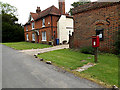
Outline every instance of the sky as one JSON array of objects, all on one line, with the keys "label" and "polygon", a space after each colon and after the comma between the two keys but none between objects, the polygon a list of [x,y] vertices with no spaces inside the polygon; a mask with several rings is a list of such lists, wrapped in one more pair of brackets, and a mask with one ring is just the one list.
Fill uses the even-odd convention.
[{"label": "sky", "polygon": [[[58,0],[1,0],[1,2],[5,3],[9,3],[11,5],[16,7],[17,8],[18,20],[19,18],[18,23],[20,23],[24,25],[28,20],[30,12],[36,12],[36,10],[37,6],[41,8],[41,12],[42,11],[53,5],[57,7],[58,9]],[[78,1],[80,0],[65,0],[65,10],[67,13],[70,9],[71,8],[72,8],[71,4],[74,2]],[[93,1],[97,1],[95,0],[90,0]]]}]

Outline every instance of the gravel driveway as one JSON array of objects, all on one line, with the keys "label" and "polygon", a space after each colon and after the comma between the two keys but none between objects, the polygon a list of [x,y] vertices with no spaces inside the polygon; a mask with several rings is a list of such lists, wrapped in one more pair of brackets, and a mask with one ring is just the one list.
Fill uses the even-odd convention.
[{"label": "gravel driveway", "polygon": [[21,50],[18,52],[23,52],[27,54],[32,55],[39,53],[37,52],[42,53],[52,51],[66,48],[70,48],[69,47],[68,43],[67,45],[60,45],[47,48],[39,49],[33,49],[25,50]]}]

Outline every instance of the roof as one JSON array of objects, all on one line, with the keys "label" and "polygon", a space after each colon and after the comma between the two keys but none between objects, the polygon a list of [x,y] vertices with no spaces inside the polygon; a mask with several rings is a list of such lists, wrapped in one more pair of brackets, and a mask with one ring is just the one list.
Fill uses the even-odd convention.
[{"label": "roof", "polygon": [[38,13],[34,13],[30,12],[31,15],[34,20],[36,20],[38,17]]},{"label": "roof", "polygon": [[[53,5],[52,6],[38,13],[34,13],[30,12],[30,14],[34,20],[37,20],[44,17],[48,15],[56,15],[60,17],[61,15],[59,9],[57,8]],[[67,18],[73,18],[73,17],[66,14],[65,14]],[[30,24],[30,22],[28,22],[24,25],[29,24]]]},{"label": "roof", "polygon": [[60,13],[58,7],[57,9],[54,5],[46,9],[39,13],[37,20],[38,19],[48,15],[60,15]]},{"label": "roof", "polygon": [[80,13],[94,9],[101,8],[109,6],[114,6],[112,5],[120,4],[120,0],[119,2],[92,2],[87,4],[81,5],[77,7],[72,9],[72,13],[73,15],[79,13]]}]

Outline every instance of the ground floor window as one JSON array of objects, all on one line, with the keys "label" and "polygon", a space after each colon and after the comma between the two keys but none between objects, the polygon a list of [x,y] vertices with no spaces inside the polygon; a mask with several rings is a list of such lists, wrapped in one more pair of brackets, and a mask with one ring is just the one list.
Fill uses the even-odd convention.
[{"label": "ground floor window", "polygon": [[32,41],[35,41],[35,35],[36,34],[32,33]]},{"label": "ground floor window", "polygon": [[46,41],[46,31],[45,31],[43,32],[42,33],[42,41]]},{"label": "ground floor window", "polygon": [[103,23],[100,23],[96,24],[96,35],[98,35],[100,39],[100,41],[103,41],[104,39],[104,24]]},{"label": "ground floor window", "polygon": [[96,30],[96,35],[99,35],[100,41],[103,41],[103,30]]},{"label": "ground floor window", "polygon": [[27,41],[29,41],[29,37],[27,33],[26,35]]}]

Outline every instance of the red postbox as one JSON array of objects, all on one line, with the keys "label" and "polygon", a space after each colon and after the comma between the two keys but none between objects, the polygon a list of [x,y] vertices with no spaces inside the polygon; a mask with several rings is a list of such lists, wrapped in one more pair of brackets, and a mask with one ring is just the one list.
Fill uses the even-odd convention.
[{"label": "red postbox", "polygon": [[100,42],[99,41],[99,36],[92,36],[92,47],[99,47]]}]

